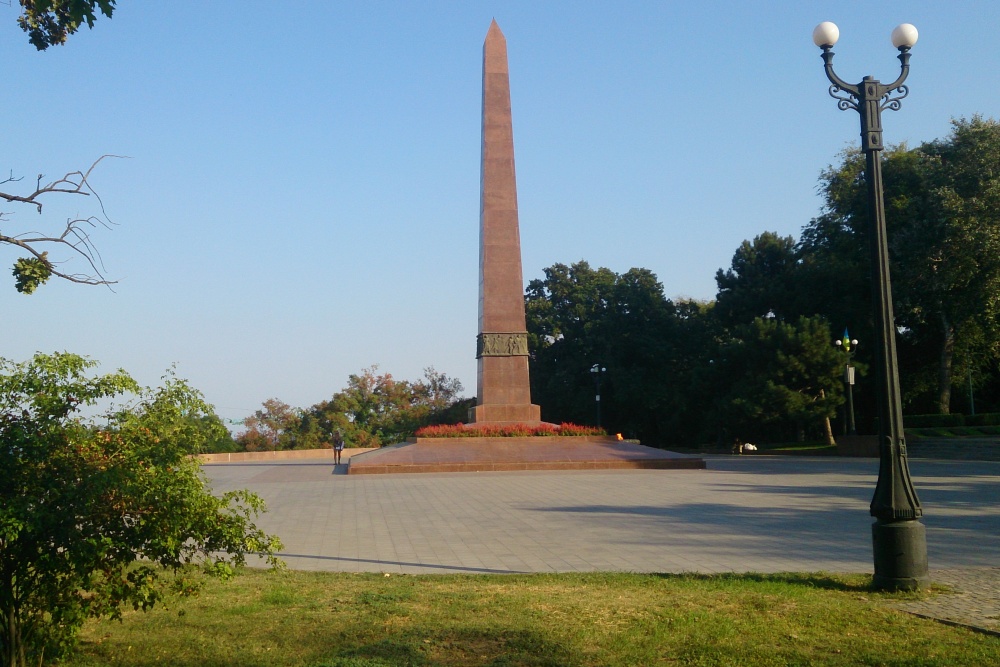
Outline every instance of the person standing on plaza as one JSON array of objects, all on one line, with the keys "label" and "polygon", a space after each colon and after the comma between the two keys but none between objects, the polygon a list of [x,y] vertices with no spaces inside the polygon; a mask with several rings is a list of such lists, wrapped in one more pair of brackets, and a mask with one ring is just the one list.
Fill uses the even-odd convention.
[{"label": "person standing on plaza", "polygon": [[333,441],[333,446],[335,461],[335,465],[340,465],[342,453],[345,444],[343,434],[339,430],[334,432]]}]

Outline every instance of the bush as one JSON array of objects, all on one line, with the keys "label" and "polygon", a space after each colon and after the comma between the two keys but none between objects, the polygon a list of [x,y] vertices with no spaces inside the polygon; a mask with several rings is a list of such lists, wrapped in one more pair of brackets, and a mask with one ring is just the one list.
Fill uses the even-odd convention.
[{"label": "bush", "polygon": [[1000,413],[983,413],[979,414],[965,416],[965,424],[969,426],[1000,426]]},{"label": "bush", "polygon": [[[213,496],[191,452],[202,451],[213,430],[205,419],[214,414],[200,393],[168,374],[161,389],[143,389],[123,371],[92,378],[88,373],[97,363],[67,352],[51,355],[37,354],[31,361],[17,364],[0,357],[0,622],[0,667],[23,667],[57,659],[71,648],[81,623],[88,617],[120,618],[124,609],[148,609],[170,591],[187,591],[187,565],[200,564],[211,574],[226,577],[256,552],[274,565],[280,541],[257,528],[251,519],[263,509],[262,499],[244,490]],[[107,412],[86,417],[113,400]]]},{"label": "bush", "polygon": [[912,415],[904,416],[904,424],[905,428],[939,428],[960,427],[966,425],[967,422],[962,414],[954,413],[952,414],[940,414]]}]

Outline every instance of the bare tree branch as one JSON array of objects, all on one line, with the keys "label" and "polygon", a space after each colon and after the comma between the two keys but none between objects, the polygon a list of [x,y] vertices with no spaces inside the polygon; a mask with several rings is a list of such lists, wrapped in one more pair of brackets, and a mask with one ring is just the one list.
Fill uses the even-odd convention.
[{"label": "bare tree branch", "polygon": [[0,185],[12,182],[17,182],[23,180],[23,177],[14,177],[12,170],[9,175],[5,180],[0,181]]},{"label": "bare tree branch", "polygon": [[[125,159],[125,156],[106,154],[97,159],[85,172],[79,171],[68,172],[60,178],[44,186],[40,185],[43,175],[39,174],[35,192],[25,196],[16,195],[0,192],[0,198],[10,202],[20,202],[34,205],[40,214],[42,210],[42,202],[38,201],[41,196],[50,193],[78,194],[83,196],[96,195],[88,181],[90,175],[95,167],[106,158],[118,158]],[[12,177],[3,183],[11,181],[20,181]]]},{"label": "bare tree branch", "polygon": [[[33,206],[41,214],[45,196],[55,194],[93,196],[100,210],[100,216],[93,216],[68,219],[62,233],[57,236],[51,236],[38,232],[27,232],[11,235],[0,232],[0,245],[7,244],[20,248],[29,254],[30,258],[17,261],[13,273],[18,279],[18,290],[30,294],[37,285],[44,283],[50,275],[81,284],[109,286],[118,282],[107,279],[104,274],[105,269],[100,253],[90,237],[90,230],[99,226],[109,229],[115,224],[108,218],[102,199],[91,186],[89,179],[95,168],[106,158],[124,158],[124,156],[106,154],[100,157],[84,171],[72,171],[47,184],[42,185],[43,175],[39,175],[34,192],[24,195],[0,192],[0,199],[13,203],[21,203]],[[59,270],[59,263],[50,259],[48,251],[41,248],[52,245],[68,248],[72,255],[82,256],[90,268],[90,273],[71,273]],[[20,181],[11,174],[7,179],[0,181],[0,185]],[[10,223],[6,213],[0,211],[0,225]]]}]

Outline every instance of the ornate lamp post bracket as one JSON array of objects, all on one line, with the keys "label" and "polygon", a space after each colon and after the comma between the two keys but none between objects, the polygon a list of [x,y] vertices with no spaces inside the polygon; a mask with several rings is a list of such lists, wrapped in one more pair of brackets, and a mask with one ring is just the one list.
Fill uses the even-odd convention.
[{"label": "ornate lamp post bracket", "polygon": [[870,76],[866,76],[861,83],[856,85],[847,83],[834,73],[832,44],[823,44],[822,48],[826,74],[831,83],[829,90],[830,96],[838,100],[838,108],[842,110],[852,109],[860,113],[862,122],[861,133],[863,151],[884,150],[882,138],[881,111],[886,110],[898,111],[902,106],[901,102],[909,93],[908,87],[903,84],[909,73],[910,45],[899,46],[900,54],[901,72],[897,80],[888,85],[884,85]]}]

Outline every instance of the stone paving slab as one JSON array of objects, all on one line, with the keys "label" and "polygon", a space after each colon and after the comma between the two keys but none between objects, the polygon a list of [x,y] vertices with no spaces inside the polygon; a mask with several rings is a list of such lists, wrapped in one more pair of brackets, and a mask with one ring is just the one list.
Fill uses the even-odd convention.
[{"label": "stone paving slab", "polygon": [[[878,460],[817,457],[706,456],[707,470],[625,470],[350,475],[326,461],[205,465],[205,470],[217,492],[246,487],[263,496],[270,511],[257,521],[262,529],[279,535],[287,546],[282,556],[292,569],[358,572],[421,573],[470,573],[624,571],[647,572],[774,572],[789,571],[872,572],[872,556],[869,505],[877,476]],[[994,576],[1000,554],[1000,462],[910,460],[914,482],[923,505],[932,578],[948,585],[948,570],[968,573],[954,584],[966,597],[935,601],[955,607],[942,616],[990,617],[998,595],[975,577]]]},{"label": "stone paving slab", "polygon": [[895,605],[900,609],[919,616],[968,627],[1000,637],[1000,567],[986,568],[931,569],[931,577],[935,583],[948,585],[953,591],[923,600]]}]

